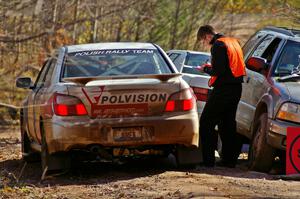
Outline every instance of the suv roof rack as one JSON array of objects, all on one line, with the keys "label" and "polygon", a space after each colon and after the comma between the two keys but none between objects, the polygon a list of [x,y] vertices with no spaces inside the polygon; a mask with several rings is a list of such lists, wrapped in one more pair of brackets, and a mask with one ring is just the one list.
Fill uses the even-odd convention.
[{"label": "suv roof rack", "polygon": [[294,36],[292,37],[299,36],[300,36],[300,30],[287,28],[288,27],[280,27],[268,26],[263,29],[265,30],[269,30],[284,34],[288,36]]}]

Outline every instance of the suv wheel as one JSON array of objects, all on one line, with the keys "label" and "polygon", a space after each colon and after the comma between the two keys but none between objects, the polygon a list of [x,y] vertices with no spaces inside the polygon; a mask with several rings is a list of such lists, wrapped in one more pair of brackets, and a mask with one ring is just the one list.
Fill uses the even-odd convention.
[{"label": "suv wheel", "polygon": [[267,118],[267,113],[264,113],[260,115],[259,119],[256,124],[253,133],[253,137],[251,141],[249,153],[249,168],[252,170],[260,171],[265,172],[269,172],[272,166],[272,165],[274,158],[275,151],[271,146],[267,144],[267,131],[268,127]]}]

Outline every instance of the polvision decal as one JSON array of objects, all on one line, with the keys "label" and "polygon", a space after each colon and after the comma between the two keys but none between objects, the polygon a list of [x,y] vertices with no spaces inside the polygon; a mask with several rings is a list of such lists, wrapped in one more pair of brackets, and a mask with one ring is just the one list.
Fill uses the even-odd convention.
[{"label": "polvision decal", "polygon": [[104,92],[104,86],[99,86],[101,87],[81,88],[84,94],[89,102],[91,106],[91,113],[93,117],[101,116],[102,117],[126,116],[131,115],[144,115],[148,113],[148,109],[149,103],[158,103],[167,101],[168,95],[165,93],[151,93],[153,92],[136,93],[116,94],[109,92]]},{"label": "polvision decal", "polygon": [[131,103],[135,104],[139,103],[158,102],[163,102],[167,100],[167,95],[166,93],[162,94],[153,93],[149,93],[147,94],[133,94],[109,95],[105,95],[101,96],[100,100],[98,105],[105,104],[129,104],[127,103],[131,104]]}]

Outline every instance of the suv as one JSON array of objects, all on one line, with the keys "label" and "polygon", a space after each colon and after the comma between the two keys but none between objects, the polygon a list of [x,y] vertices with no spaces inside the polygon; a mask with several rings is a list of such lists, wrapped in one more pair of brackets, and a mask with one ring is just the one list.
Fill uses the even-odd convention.
[{"label": "suv", "polygon": [[293,30],[285,28],[271,27],[266,27],[253,35],[244,46],[243,49],[247,71],[247,75],[244,80],[242,96],[239,105],[236,116],[238,133],[247,137],[250,141],[249,160],[251,169],[261,171],[267,172],[271,169],[275,156],[284,157],[286,146],[286,129],[291,126],[300,127],[300,46],[300,30]]}]

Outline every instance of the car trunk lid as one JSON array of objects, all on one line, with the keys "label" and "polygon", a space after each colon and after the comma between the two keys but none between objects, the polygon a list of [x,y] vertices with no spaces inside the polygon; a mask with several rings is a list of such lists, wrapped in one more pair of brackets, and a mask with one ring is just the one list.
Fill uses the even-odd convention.
[{"label": "car trunk lid", "polygon": [[164,74],[160,75],[150,75],[128,76],[93,77],[64,78],[63,81],[72,83],[68,85],[69,95],[75,96],[82,100],[83,103],[87,109],[89,116],[93,118],[112,118],[123,117],[146,116],[152,116],[161,115],[164,113],[165,105],[170,95],[180,90],[180,82],[179,78],[180,74]]}]

